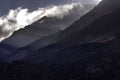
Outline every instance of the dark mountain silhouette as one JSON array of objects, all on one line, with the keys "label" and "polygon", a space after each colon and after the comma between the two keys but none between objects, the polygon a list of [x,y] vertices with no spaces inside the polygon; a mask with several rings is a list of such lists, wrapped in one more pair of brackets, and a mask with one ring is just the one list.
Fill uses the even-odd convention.
[{"label": "dark mountain silhouette", "polygon": [[75,42],[72,44],[79,44],[95,42],[103,42],[108,41],[116,37],[120,32],[120,26],[119,28],[120,24],[119,22],[120,18],[119,15],[120,13],[119,8],[118,10],[114,12],[107,15],[105,15],[97,19],[85,28],[81,30],[78,32],[77,33],[75,36],[74,33],[69,35],[66,37],[62,39],[59,40],[63,40],[63,42],[67,40],[68,38],[71,42]]},{"label": "dark mountain silhouette", "polygon": [[[94,9],[86,15],[84,16],[59,35],[55,36],[55,39],[60,39],[55,43],[42,48],[40,47],[39,46],[39,42],[43,42],[40,40],[36,41],[30,45],[25,47],[22,49],[18,50],[18,51],[15,56],[11,57],[10,60],[22,60],[20,61],[15,61],[12,63],[8,64],[8,63],[4,65],[1,63],[4,67],[7,65],[7,68],[6,68],[0,67],[1,69],[6,71],[0,71],[0,73],[5,74],[3,75],[7,77],[0,77],[6,79],[10,73],[11,72],[13,72],[12,77],[8,78],[11,79],[16,79],[15,75],[16,76],[20,76],[19,80],[24,80],[22,79],[31,80],[82,80],[119,80],[120,78],[120,48],[119,50],[120,44],[120,27],[119,29],[120,23],[119,24],[120,18],[120,5],[119,7],[120,1],[118,0],[104,0]],[[17,53],[20,57],[16,57]],[[24,54],[24,50],[25,52],[27,55]],[[31,52],[29,50],[32,48]],[[27,49],[29,51],[26,53]],[[19,54],[21,53],[22,55]],[[30,77],[27,76],[29,75]]]},{"label": "dark mountain silhouette", "polygon": [[[41,50],[38,50],[33,53],[39,56],[39,61],[40,60],[42,60],[38,63],[40,64],[32,63],[37,65],[31,65],[27,63],[19,61],[14,61],[13,63],[7,64],[0,63],[1,67],[0,65],[0,74],[4,74],[0,78],[5,79],[14,79],[25,80],[23,79],[30,80],[50,80],[48,79],[57,80],[91,80],[89,79],[96,80],[118,80],[120,79],[119,75],[120,71],[120,63],[119,65],[120,57],[120,49],[119,51],[120,44],[119,39],[114,39],[114,40],[104,43],[92,43],[80,45],[76,45],[62,48],[61,47],[59,44],[59,49],[58,51],[58,46],[54,45],[52,46],[48,46],[47,49],[49,54],[42,54],[40,57],[38,54],[40,54]],[[57,50],[52,50],[50,50],[54,48],[54,49],[57,47]],[[43,53],[46,49],[46,48],[42,50]],[[36,59],[33,60],[38,60],[38,58]],[[33,61],[32,62],[28,62],[31,63],[35,61]],[[12,74],[10,73],[13,72]],[[49,52],[50,51],[50,54]]]},{"label": "dark mountain silhouette", "polygon": [[[103,0],[100,4],[87,14],[84,16],[80,18],[81,19],[75,22],[75,23],[65,30],[64,30],[62,34],[61,32],[59,43],[60,43],[68,42],[73,41],[77,38],[82,36],[78,36],[80,35],[78,34],[83,35],[81,34],[86,35],[88,36],[92,39],[90,40],[89,38],[88,41],[92,41],[95,39],[95,35],[94,33],[90,33],[94,35],[89,35],[89,31],[87,34],[85,33],[80,32],[90,28],[91,27],[93,27],[89,25],[92,23],[97,19],[114,11],[118,9],[119,7],[120,9],[120,1],[118,0],[113,0],[115,1],[111,0]],[[87,37],[85,36],[86,37],[81,39],[86,40],[88,39],[85,39]],[[99,36],[96,38],[97,39]],[[76,35],[77,35],[78,35],[77,37]],[[101,32],[102,34],[102,31]]]},{"label": "dark mountain silhouette", "polygon": [[[63,30],[73,23],[76,19],[80,19],[78,18],[80,17],[88,11],[91,9],[87,10],[85,8],[81,8],[75,7],[74,9],[69,12],[69,14],[67,14],[62,18],[54,17],[50,17],[44,16],[38,21],[37,21],[31,25],[27,26],[27,27],[16,32],[9,38],[4,41],[0,44],[1,47],[0,48],[2,52],[0,53],[6,54],[10,54],[17,50],[18,49],[27,45],[35,41],[40,38],[45,37],[43,36],[47,36],[56,32],[60,30],[60,31]],[[15,49],[13,49],[14,51],[11,50],[11,51],[7,48],[5,47],[8,46],[6,47],[12,46],[9,48],[13,47]],[[6,46],[2,46],[2,45],[6,45]]]},{"label": "dark mountain silhouette", "polygon": [[[78,58],[75,58],[77,57],[74,55],[80,54],[82,53],[80,52],[79,51],[84,49],[85,48],[81,49],[79,47],[80,44],[73,44],[77,41],[77,43],[80,43],[82,38],[87,37],[87,38],[84,39],[88,40],[92,38],[89,38],[89,36],[81,34],[83,35],[81,38],[81,35],[76,35],[79,37],[70,44],[64,43],[66,44],[54,44],[49,46],[42,49],[38,47],[36,50],[36,48],[38,43],[33,45],[36,45],[36,47],[32,47],[33,43],[31,46],[33,50],[34,51],[27,52],[31,55],[25,56],[23,55],[22,57],[20,56],[22,61],[22,58],[26,61],[34,64],[38,64],[43,62],[46,63],[45,61],[51,61],[48,59],[53,59],[53,61],[47,63],[53,63],[54,60],[56,62],[53,64],[60,64],[58,63],[64,64],[62,63],[67,64],[64,62],[65,60],[67,58],[68,61],[73,62],[70,60],[79,59],[80,59],[81,56],[77,56],[79,57]],[[118,9],[118,10],[114,12],[107,15],[103,16],[100,18],[99,18],[90,25],[91,27],[86,30],[83,30],[83,33],[86,34],[84,33],[91,35],[93,34],[90,34],[94,32],[96,35],[96,37],[101,37],[97,39],[93,39],[96,41],[98,40],[98,42],[101,41],[102,43],[112,40],[116,39],[120,33],[120,27],[119,29],[120,23],[119,24],[120,19],[119,15],[120,13],[120,9]],[[78,45],[78,52],[77,52],[76,47],[74,49],[74,45],[75,46],[77,45]],[[20,54],[24,53],[24,50],[22,53],[18,53]],[[63,57],[66,55],[66,58],[64,58]],[[91,42],[89,43],[95,43],[93,42],[95,41]],[[69,57],[69,55],[73,55],[71,56]],[[70,57],[72,57],[74,58],[70,59],[72,58]],[[109,44],[108,47],[110,46]],[[72,52],[75,51],[74,53]],[[102,30],[102,34],[101,32]],[[82,40],[84,41],[86,40]],[[38,42],[40,42],[39,40]],[[115,46],[117,47],[119,46]],[[114,50],[114,48],[112,49]],[[115,50],[116,51],[117,48]],[[75,56],[75,57],[73,57],[73,56]],[[62,60],[63,62],[61,62]],[[109,52],[109,49],[108,50]],[[57,57],[59,58],[56,58]],[[57,59],[59,60],[56,60]]]},{"label": "dark mountain silhouette", "polygon": [[[116,3],[118,3],[117,0],[114,1],[116,2],[114,3],[108,3],[110,2],[106,0],[102,2],[101,2],[97,7],[87,14],[81,18],[67,29],[63,31],[60,35],[57,36],[58,41],[54,44],[52,44],[56,46],[52,48],[51,46],[50,50],[47,50],[47,46],[45,50],[46,51],[40,51],[40,55],[39,53],[33,54],[38,50],[41,50],[41,47],[38,47],[33,47],[33,45],[37,45],[37,44],[42,41],[39,40],[28,46],[23,49],[21,49],[19,50],[17,52],[19,56],[16,58],[16,55],[12,57],[14,61],[16,59],[18,58],[19,60],[23,58],[27,60],[28,57],[28,61],[31,60],[31,62],[34,61],[33,63],[36,63],[43,60],[39,60],[39,58],[42,54],[46,54],[53,55],[48,52],[53,53],[51,52],[49,51],[52,51],[60,51],[62,48],[64,51],[64,48],[74,45],[78,45],[86,43],[106,42],[114,39],[118,36],[120,32],[120,27],[119,29],[120,23],[119,24],[120,16],[119,18],[120,10],[120,6],[116,4],[117,5],[115,6],[118,6],[114,8],[110,7]],[[103,9],[107,8],[106,7],[107,7],[108,10],[109,7],[108,13],[107,11],[100,14],[96,14],[99,12],[100,9],[102,12],[102,7]],[[30,55],[25,57],[26,50],[29,50],[29,48],[31,46],[33,51],[30,50],[28,53],[30,53],[28,54]],[[87,21],[89,17],[90,17],[89,21],[85,23],[81,23],[82,22],[80,21],[85,21],[85,17],[86,18],[86,22]],[[85,28],[81,29],[82,25],[83,27],[85,24]],[[110,5],[105,7],[105,8],[103,8],[105,4],[106,5]],[[67,35],[66,37],[62,38],[60,37],[64,37],[62,36]],[[23,57],[22,55],[20,57],[20,53],[21,55],[23,53],[24,53]],[[94,15],[99,15],[97,16],[93,16],[93,18],[92,17],[91,16]],[[77,29],[79,31],[73,31]],[[45,17],[44,17],[43,20],[47,18]],[[67,34],[67,32],[69,33],[71,34]],[[21,54],[21,50],[22,50],[22,52]],[[57,52],[54,53],[57,54]],[[91,20],[93,19],[94,19],[95,20]],[[45,59],[44,56],[43,58]],[[11,57],[10,59],[12,60]],[[36,60],[33,59],[35,58]],[[79,23],[77,22],[81,22]],[[62,35],[63,33],[64,35]],[[29,58],[30,56],[30,60]],[[47,57],[46,58],[47,60]]]},{"label": "dark mountain silhouette", "polygon": [[[28,46],[23,49],[25,50],[22,49],[16,53],[20,54],[19,52],[22,50],[21,54],[25,53],[23,52],[30,49],[29,48],[30,46],[34,50],[28,52],[29,55],[24,55],[17,59],[21,60],[26,63],[33,64],[39,67],[39,70],[41,73],[38,79],[38,80],[42,78],[44,80],[52,79],[53,80],[91,80],[89,79],[96,80],[118,80],[120,79],[119,75],[120,71],[120,63],[119,65],[120,57],[120,49],[119,51],[120,43],[120,27],[119,29],[120,23],[119,24],[120,18],[119,16],[120,12],[120,8],[116,3],[116,8],[109,7],[109,8],[108,12],[104,12],[100,14],[97,14],[97,18],[96,16],[89,17],[92,18],[88,20],[90,20],[82,24],[82,20],[87,20],[89,19],[85,17],[89,15],[96,10],[95,11],[94,15],[98,12],[96,11],[98,8],[102,10],[103,6],[111,4],[112,6],[111,0],[105,0],[102,2],[94,9],[89,13],[76,22],[69,28],[65,30],[62,34],[58,35],[58,37],[59,41],[46,47],[42,48],[35,46],[36,49],[34,49],[33,45],[37,45],[39,41],[39,40]],[[17,60],[14,55],[12,58]],[[118,1],[117,3],[120,1],[116,0],[114,2]],[[84,27],[85,28],[81,29],[82,26]],[[64,36],[63,38],[63,34],[67,34]],[[74,31],[77,29],[79,31]],[[38,69],[35,67],[34,65],[35,69]],[[24,65],[27,66],[28,64]],[[32,74],[32,72],[29,73]],[[82,25],[81,27],[80,24]]]},{"label": "dark mountain silhouette", "polygon": [[49,35],[60,31],[63,30],[73,23],[73,22],[84,14],[89,10],[87,10],[84,8],[79,8],[77,7],[75,8],[68,13],[70,14],[65,14],[67,15],[62,18],[55,17],[51,17],[43,16],[42,18],[31,25],[25,27],[25,28],[15,32],[11,37],[5,40],[1,43],[0,44],[0,54],[3,56],[7,57],[13,53],[20,48],[24,47],[41,38]]}]

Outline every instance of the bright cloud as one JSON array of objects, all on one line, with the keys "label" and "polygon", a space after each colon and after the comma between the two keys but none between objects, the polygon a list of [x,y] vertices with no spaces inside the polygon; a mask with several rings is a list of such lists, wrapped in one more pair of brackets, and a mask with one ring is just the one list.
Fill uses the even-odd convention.
[{"label": "bright cloud", "polygon": [[28,12],[30,11],[26,8],[27,9],[23,9],[20,7],[14,10],[10,10],[8,14],[8,15],[0,17],[0,41],[1,41],[9,37],[16,31],[20,29],[25,27],[26,26],[30,25],[36,21],[37,21],[43,17],[43,16],[52,17],[56,17],[61,19],[62,18],[66,16],[67,14],[68,16],[70,12],[77,8],[83,9],[85,10],[84,6],[82,4],[78,3],[71,3],[73,4],[69,4],[54,6],[52,6],[44,8],[40,8],[32,12]]}]

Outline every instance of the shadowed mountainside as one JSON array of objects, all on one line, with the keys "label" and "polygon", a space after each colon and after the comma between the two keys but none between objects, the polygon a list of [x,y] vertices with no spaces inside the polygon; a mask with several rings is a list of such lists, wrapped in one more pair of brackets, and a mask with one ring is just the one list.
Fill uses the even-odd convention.
[{"label": "shadowed mountainside", "polygon": [[[1,64],[0,62],[0,74],[4,75],[2,76],[0,76],[3,80],[8,79],[18,79],[19,77],[19,80],[51,80],[49,79],[56,80],[91,80],[89,79],[96,80],[118,80],[120,79],[119,75],[120,71],[120,63],[119,65],[120,57],[120,52],[119,48],[120,43],[119,41],[120,39],[116,39],[106,43],[95,43],[80,45],[70,46],[65,48],[65,46],[62,50],[54,51],[50,51],[50,49],[54,48],[55,50],[56,46],[48,46],[47,48],[50,53],[46,55],[47,54],[44,54],[40,56],[38,56],[40,61],[39,60],[39,65],[37,62],[32,64],[36,64],[38,66],[28,64],[23,62],[17,61],[12,62],[14,63],[6,64]],[[38,50],[33,54],[39,54],[39,50]],[[31,63],[35,61],[30,61],[30,63]],[[47,49],[45,47],[45,49],[43,51]],[[47,58],[44,57],[47,56]],[[57,52],[58,54],[55,53]],[[51,54],[52,56],[49,55]],[[54,53],[54,57],[53,55]],[[57,47],[58,49],[58,46]]]},{"label": "shadowed mountainside", "polygon": [[[82,80],[119,80],[120,78],[120,27],[120,22],[119,24],[120,18],[120,5],[119,7],[120,1],[118,0],[104,0],[94,9],[89,13],[76,22],[69,28],[64,31],[59,35],[59,33],[55,39],[59,38],[58,39],[60,40],[55,43],[42,48],[38,46],[40,41],[42,40],[38,40],[28,46],[25,47],[17,51],[15,57],[13,54],[13,57],[10,57],[10,60],[22,60],[20,61],[15,61],[12,63],[8,63],[4,65],[0,66],[0,69],[4,70],[0,72],[0,73],[7,77],[0,77],[5,79],[8,78],[13,80],[15,79],[19,79],[15,77],[20,76],[19,80],[24,80],[22,79],[31,80]],[[10,73],[13,72],[13,74],[9,77]],[[36,74],[36,77],[33,75]],[[21,71],[23,72],[19,72],[19,70]],[[24,55],[19,55],[22,54]]]},{"label": "shadowed mountainside", "polygon": [[[99,18],[112,12],[118,9],[119,7],[120,9],[120,1],[118,0],[113,0],[115,1],[111,0],[104,0],[100,3],[98,3],[100,4],[88,13],[82,17],[68,28],[62,32],[60,36],[59,35],[60,39],[60,40],[57,42],[61,44],[61,43],[65,44],[63,43],[68,42],[75,40],[77,38],[79,37],[75,35],[79,35],[80,34],[81,36],[81,31],[85,31],[83,30],[86,29],[91,28],[91,23],[94,23],[95,20]],[[93,32],[93,36],[92,36],[88,34],[87,36],[88,36],[93,39],[94,39],[94,35],[95,35]],[[87,34],[82,34],[85,35]],[[86,40],[85,38],[84,40]],[[97,29],[97,26],[96,27]]]},{"label": "shadowed mountainside", "polygon": [[[84,3],[85,7],[86,8],[82,8],[76,7],[67,14],[62,18],[54,17],[45,17],[47,16],[42,17],[39,21],[37,21],[31,25],[27,26],[23,29],[16,31],[12,36],[5,40],[1,43],[0,44],[0,55],[5,57],[1,57],[5,59],[4,60],[13,53],[17,51],[17,50],[30,44],[39,39],[40,41],[40,38],[45,37],[51,34],[51,38],[53,33],[56,34],[58,31],[58,33],[62,30],[63,30],[73,23],[76,20],[83,15],[88,11],[92,9],[95,4],[89,4],[91,5],[85,4]],[[20,3],[19,0],[18,3]]]},{"label": "shadowed mountainside", "polygon": [[[42,49],[40,48],[42,47],[36,46],[32,46],[35,45],[39,44],[40,40],[37,41],[28,46],[25,47],[21,49],[16,52],[16,55],[14,55],[11,57],[10,58],[11,62],[13,60],[22,60],[23,58],[29,62],[30,59],[30,62],[36,63],[43,60],[40,59],[39,61],[40,56],[44,55],[48,55],[50,56],[42,57],[42,59],[46,59],[54,55],[55,54],[49,54],[53,52],[50,51],[56,51],[53,53],[57,54],[62,55],[58,53],[64,51],[64,48],[66,48],[70,46],[76,45],[80,45],[86,43],[92,43],[101,42],[103,43],[114,39],[118,37],[120,32],[120,27],[119,29],[120,23],[119,24],[120,19],[120,15],[119,17],[120,11],[119,6],[118,9],[108,14],[104,15],[99,18],[98,18],[90,24],[84,29],[80,30],[82,31],[77,32],[79,34],[74,35],[75,32],[76,34],[76,30],[74,33],[73,31],[73,36],[71,32],[71,35],[67,36],[68,37],[66,38],[71,40],[70,42],[68,41],[64,43],[59,43],[59,41],[52,45],[55,45],[55,47],[52,46],[46,47]],[[58,34],[56,38],[56,40],[59,39],[60,35]],[[67,40],[66,39],[62,40],[61,38],[61,41]],[[74,28],[76,28],[76,26],[71,27]],[[28,47],[32,47],[32,49],[30,48]],[[68,53],[70,52],[65,52]],[[64,31],[63,32],[64,34]],[[57,51],[59,52],[56,52]]]}]

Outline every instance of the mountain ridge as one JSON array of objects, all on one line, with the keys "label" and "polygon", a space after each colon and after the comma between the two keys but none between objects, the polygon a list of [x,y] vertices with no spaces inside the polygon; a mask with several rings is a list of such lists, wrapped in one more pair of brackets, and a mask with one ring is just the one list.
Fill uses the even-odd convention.
[{"label": "mountain ridge", "polygon": [[[96,11],[93,11],[87,14],[87,17],[83,16],[84,18],[79,19],[76,24],[76,22],[69,28],[62,32],[62,34],[55,35],[55,38],[52,40],[57,39],[61,40],[61,42],[59,41],[56,42],[41,48],[39,44],[40,44],[41,40],[37,40],[32,44],[25,47],[19,51],[17,52],[23,54],[25,50],[28,50],[28,55],[20,55],[16,57],[16,55],[10,59],[12,61],[13,59],[13,63],[10,63],[9,67],[7,64],[7,69],[5,69],[7,71],[0,71],[0,73],[4,73],[6,75],[5,79],[9,77],[11,70],[15,73],[13,73],[11,78],[9,79],[16,79],[16,75],[17,76],[23,77],[18,79],[23,80],[23,79],[30,80],[79,80],[119,80],[120,78],[120,27],[120,6],[116,4],[116,8],[112,8],[112,6],[107,6],[107,8],[110,8],[110,12],[109,9],[107,13],[107,11],[102,14],[97,14],[97,16],[93,16],[99,12],[94,9],[92,9]],[[110,2],[114,2],[113,0],[104,0],[104,2],[101,2],[99,6],[98,4],[97,10],[99,7],[99,10],[103,9],[105,7],[106,9],[106,4],[111,5],[115,3]],[[81,24],[84,29],[80,29]],[[68,39],[66,39],[66,36],[71,37]],[[120,2],[119,0],[115,0],[115,2]],[[100,5],[104,3],[106,3],[104,5]],[[62,36],[62,39],[58,38]],[[78,29],[77,32],[74,30]],[[86,19],[86,22],[83,20]],[[67,34],[64,32],[67,31]],[[93,18],[91,21],[92,16]],[[52,36],[47,36],[49,37],[51,37]],[[47,37],[46,36],[46,39],[47,41]],[[51,41],[52,39],[49,38]],[[83,22],[85,23],[81,23],[81,22]],[[87,19],[90,18],[89,20]],[[32,48],[33,50],[30,49]],[[36,72],[33,71],[35,70]]]},{"label": "mountain ridge", "polygon": [[64,33],[61,33],[60,38],[61,39],[57,42],[59,43],[59,42],[61,43],[64,42],[62,43],[67,42],[71,39],[67,38],[69,35],[76,35],[77,33],[78,32],[85,28],[91,23],[93,22],[98,18],[104,15],[106,15],[118,9],[119,7],[120,9],[120,4],[119,6],[120,1],[118,0],[113,1],[109,0],[104,0],[100,2],[97,7],[96,7],[88,13],[82,17],[73,24],[68,28],[67,29],[62,32]]},{"label": "mountain ridge", "polygon": [[[60,43],[59,40],[54,44],[52,45],[48,45],[46,48],[46,50],[44,46],[43,50],[44,51],[39,51],[43,49],[37,48],[39,49],[34,52],[37,52],[39,53],[35,54],[34,53],[33,55],[34,51],[33,52],[28,52],[32,54],[30,55],[28,57],[28,62],[30,59],[29,57],[31,57],[31,59],[40,59],[38,58],[35,58],[35,55],[37,55],[36,57],[39,55],[39,57],[41,56],[40,55],[45,54],[47,55],[51,51],[52,54],[52,50],[56,55],[57,53],[53,51],[58,51],[62,50],[61,51],[65,49],[70,46],[78,45],[89,43],[98,43],[96,42],[101,43],[101,42],[103,43],[109,41],[114,40],[120,32],[119,27],[120,23],[119,25],[120,17],[119,18],[120,9],[118,6],[116,10],[116,7],[115,10],[111,10],[114,11],[107,14],[105,16],[104,13],[99,15],[104,15],[99,18],[100,17],[95,17],[98,19],[93,18],[95,19],[94,21],[89,24],[91,25],[87,25],[85,29],[83,29],[83,31],[79,29],[77,30],[80,31],[76,33],[77,32],[76,31],[74,32],[68,31],[67,32],[70,32],[71,36],[70,34],[67,38],[70,39],[68,38],[70,38],[74,39],[70,42],[68,42],[64,43],[64,41],[65,39],[66,41],[66,38],[62,38],[64,39],[63,41],[62,39],[60,39],[63,43]],[[62,34],[67,35],[63,33],[65,32],[65,31],[71,29],[69,30],[73,30],[73,31],[77,28],[75,27],[79,28],[81,28],[77,26],[81,26],[80,25],[76,26],[72,26],[72,29],[71,27],[62,32]],[[27,59],[27,56],[24,58],[24,56],[22,56],[24,60],[25,59]],[[88,16],[89,13],[90,13],[91,15],[91,12],[90,12],[87,14],[84,16]],[[58,40],[60,36],[61,38],[61,33],[59,36],[58,34]],[[72,34],[74,34],[75,32],[76,35],[73,36]],[[75,23],[73,25],[77,23],[75,21]],[[32,60],[30,61],[34,61],[36,60]],[[101,1],[100,6],[102,3]],[[96,11],[97,10],[93,9],[94,10]],[[45,60],[47,58],[46,56]],[[95,11],[91,11],[93,12]],[[98,6],[99,8],[99,5]],[[81,22],[81,19],[80,20]],[[53,47],[54,46],[56,47]],[[45,52],[44,50],[45,49]],[[22,58],[21,59],[22,61]],[[38,61],[39,63],[39,60]]]}]

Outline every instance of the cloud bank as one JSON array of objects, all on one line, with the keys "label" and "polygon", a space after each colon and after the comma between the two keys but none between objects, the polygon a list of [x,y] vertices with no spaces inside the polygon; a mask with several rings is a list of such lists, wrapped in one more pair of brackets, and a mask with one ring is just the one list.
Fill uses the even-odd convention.
[{"label": "cloud bank", "polygon": [[40,8],[34,11],[30,12],[29,13],[29,9],[25,8],[27,9],[23,9],[20,7],[14,10],[10,10],[8,14],[8,15],[0,17],[0,41],[2,41],[7,38],[11,36],[14,32],[20,29],[25,27],[26,26],[30,25],[35,22],[42,18],[44,16],[51,17],[55,17],[61,19],[69,15],[71,15],[71,13],[75,13],[73,12],[77,9],[78,13],[79,12],[78,10],[85,10],[84,12],[86,13],[87,11],[84,6],[80,3],[70,3],[72,4],[67,4],[55,6],[51,6],[44,8]]}]

